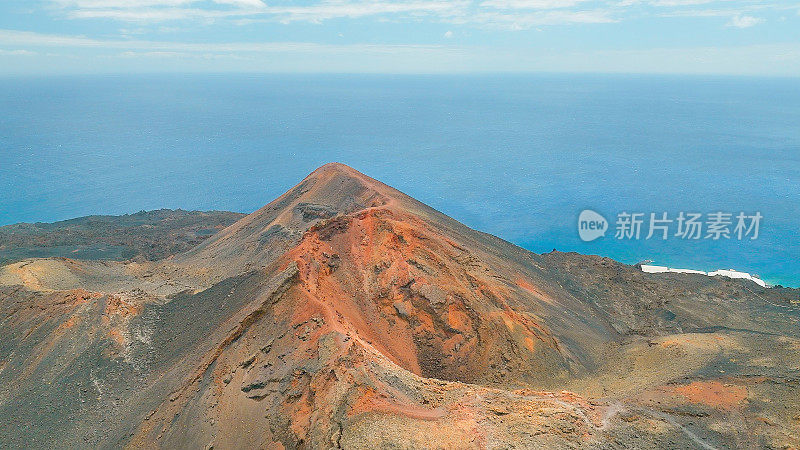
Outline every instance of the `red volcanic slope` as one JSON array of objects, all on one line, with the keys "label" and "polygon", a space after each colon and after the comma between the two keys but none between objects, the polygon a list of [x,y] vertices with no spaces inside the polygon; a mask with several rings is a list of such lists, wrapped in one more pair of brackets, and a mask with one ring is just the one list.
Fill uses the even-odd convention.
[{"label": "red volcanic slope", "polygon": [[[722,373],[744,373],[764,358],[753,350],[768,345],[777,356],[790,357],[800,345],[784,316],[736,302],[738,285],[702,278],[674,278],[689,287],[681,288],[669,278],[654,282],[633,268],[603,259],[561,254],[536,255],[493,236],[473,230],[394,189],[341,164],[327,164],[268,205],[234,223],[190,251],[155,264],[92,265],[61,261],[10,265],[0,279],[24,280],[25,287],[0,287],[4,363],[0,367],[0,417],[7,417],[0,442],[12,447],[89,446],[259,448],[546,448],[617,445],[651,447],[708,444],[667,412],[652,410],[649,402],[662,402],[691,413],[702,407],[710,429],[727,420],[768,416],[776,424],[784,418],[768,408],[744,410],[750,389],[715,379],[666,387],[666,383]],[[102,286],[103,277],[134,289],[118,292],[48,289],[56,268],[84,285]],[[734,432],[707,432],[725,445],[752,438]],[[751,429],[765,430],[761,442],[792,442],[754,422]],[[589,400],[564,390],[569,385],[606,400]],[[733,337],[729,331],[749,328],[761,334]],[[721,354],[741,363],[727,362],[723,371],[717,366]],[[690,326],[707,334],[682,333]],[[795,405],[776,396],[777,404]]]}]

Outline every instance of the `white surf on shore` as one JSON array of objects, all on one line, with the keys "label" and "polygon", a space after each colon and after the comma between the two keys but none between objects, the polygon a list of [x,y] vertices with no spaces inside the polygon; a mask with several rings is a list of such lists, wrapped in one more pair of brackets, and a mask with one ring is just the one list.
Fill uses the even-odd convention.
[{"label": "white surf on shore", "polygon": [[648,273],[683,273],[698,274],[710,276],[722,276],[735,279],[746,279],[754,282],[762,287],[769,287],[759,276],[745,272],[738,271],[733,269],[722,269],[711,272],[707,272],[698,270],[688,269],[671,268],[666,266],[648,265],[642,264],[640,267],[643,272]]}]

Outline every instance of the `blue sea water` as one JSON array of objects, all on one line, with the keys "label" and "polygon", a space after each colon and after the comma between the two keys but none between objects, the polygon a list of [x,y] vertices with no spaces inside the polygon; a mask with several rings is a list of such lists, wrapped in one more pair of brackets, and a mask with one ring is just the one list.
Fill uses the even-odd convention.
[{"label": "blue sea water", "polygon": [[[554,248],[608,256],[630,263],[646,259],[676,267],[703,269],[732,268],[753,272],[774,283],[800,286],[800,79],[555,74],[471,76],[302,75],[184,75],[0,78],[0,225],[24,221],[52,221],[90,214],[118,214],[158,208],[219,209],[250,212],[271,201],[322,163],[342,161],[472,226],[541,253]],[[579,240],[576,219],[583,209],[596,210],[613,223],[618,212],[700,212],[761,213],[764,217],[757,240],[644,240],[617,240],[612,232],[592,243]]]}]

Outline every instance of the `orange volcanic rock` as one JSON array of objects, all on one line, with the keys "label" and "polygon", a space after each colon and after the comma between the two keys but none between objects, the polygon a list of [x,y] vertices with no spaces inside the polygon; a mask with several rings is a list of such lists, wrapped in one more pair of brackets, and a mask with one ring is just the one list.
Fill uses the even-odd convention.
[{"label": "orange volcanic rock", "polygon": [[[185,437],[177,431],[196,421],[210,424],[201,434],[223,446],[234,443],[242,420],[261,421],[269,432],[252,445],[325,446],[337,439],[351,439],[346,432],[382,418],[384,436],[406,433],[419,424],[430,423],[440,428],[458,424],[447,445],[468,442],[480,446],[508,432],[486,426],[490,418],[520,421],[557,409],[571,429],[582,428],[576,439],[592,434],[595,424],[584,419],[583,406],[536,393],[522,396],[496,388],[526,386],[538,380],[542,384],[586,371],[592,360],[583,349],[579,358],[574,357],[574,340],[600,340],[606,332],[600,322],[589,327],[560,326],[565,344],[544,324],[547,317],[567,319],[565,307],[586,308],[564,291],[546,287],[530,257],[512,245],[491,236],[475,232],[395,190],[342,165],[331,164],[316,171],[294,189],[172,262],[187,268],[201,267],[217,278],[248,272],[265,281],[252,302],[231,325],[231,331],[204,355],[198,371],[155,410],[134,434],[134,443],[157,441],[167,445]],[[482,396],[502,398],[522,408],[501,413],[480,403]],[[242,396],[261,405],[259,419],[236,404]],[[526,256],[519,261],[507,259],[506,252]],[[176,412],[188,410],[198,415],[181,414],[175,423]],[[485,387],[462,383],[482,383]]]},{"label": "orange volcanic rock", "polygon": [[[0,371],[0,445],[11,447],[248,448],[531,448],[714,447],[665,410],[683,402],[746,414],[748,389],[701,380],[669,390],[677,377],[705,371],[708,361],[723,361],[731,371],[735,354],[749,349],[745,337],[703,332],[707,310],[722,303],[712,290],[688,299],[674,285],[626,281],[642,275],[634,268],[586,257],[575,264],[571,255],[536,255],[495,237],[471,229],[396,190],[343,165],[329,163],[277,199],[187,251],[159,263],[77,265],[67,261],[10,265],[0,289],[0,318],[3,322]],[[56,288],[79,283],[108,287],[108,292],[60,291]],[[670,293],[678,306],[669,314],[656,288]],[[771,443],[791,442],[792,423],[785,434],[770,433]],[[798,340],[786,338],[775,345],[790,356]],[[771,423],[781,423],[766,406],[756,412]],[[757,329],[762,323],[736,322],[735,330]],[[719,442],[753,443],[734,433]],[[760,357],[745,367],[766,367],[773,362]],[[753,334],[760,339],[788,332],[769,330]],[[671,335],[683,326],[696,331]],[[656,330],[641,337],[631,330]]]},{"label": "orange volcanic rock", "polygon": [[694,403],[699,403],[722,409],[732,409],[740,405],[747,397],[747,387],[733,384],[725,384],[719,381],[696,381],[687,385],[675,387],[674,391],[684,396],[690,401]]}]

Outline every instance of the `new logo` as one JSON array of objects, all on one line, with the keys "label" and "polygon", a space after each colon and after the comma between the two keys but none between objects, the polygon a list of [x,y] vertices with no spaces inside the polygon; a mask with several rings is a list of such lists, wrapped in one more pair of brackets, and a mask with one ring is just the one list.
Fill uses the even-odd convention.
[{"label": "new logo", "polygon": [[582,241],[589,242],[604,236],[608,229],[608,222],[603,216],[596,212],[591,210],[583,210],[580,214],[578,220],[578,229],[579,235]]}]

